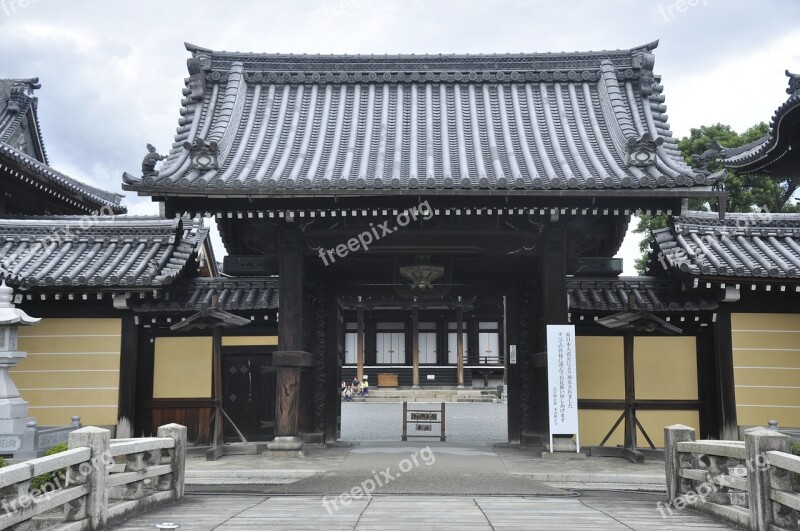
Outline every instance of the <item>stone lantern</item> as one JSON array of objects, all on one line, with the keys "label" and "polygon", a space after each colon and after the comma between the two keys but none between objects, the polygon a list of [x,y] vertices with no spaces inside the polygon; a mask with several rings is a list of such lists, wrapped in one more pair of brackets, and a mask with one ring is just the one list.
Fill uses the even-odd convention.
[{"label": "stone lantern", "polygon": [[18,325],[33,325],[38,323],[40,319],[30,317],[23,310],[16,308],[12,302],[13,298],[13,290],[5,284],[4,279],[0,285],[0,454],[16,453],[22,447],[22,435],[29,422],[36,422],[28,416],[28,402],[22,398],[8,371],[26,356],[26,352],[17,351],[18,337]]}]

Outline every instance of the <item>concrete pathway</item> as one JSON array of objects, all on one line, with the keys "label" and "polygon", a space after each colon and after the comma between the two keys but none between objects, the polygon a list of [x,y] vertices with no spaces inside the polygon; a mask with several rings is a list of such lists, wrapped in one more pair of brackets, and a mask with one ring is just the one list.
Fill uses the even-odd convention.
[{"label": "concrete pathway", "polygon": [[190,495],[181,503],[138,517],[112,528],[118,530],[152,530],[156,524],[168,522],[181,524],[180,530],[218,530],[223,531],[265,529],[294,530],[299,529],[352,530],[422,529],[466,530],[479,529],[561,530],[566,529],[638,530],[735,529],[688,510],[674,512],[672,516],[662,517],[656,506],[657,498],[651,495],[596,493],[575,497],[545,498],[515,497],[377,496],[346,501],[316,496],[260,496]]}]

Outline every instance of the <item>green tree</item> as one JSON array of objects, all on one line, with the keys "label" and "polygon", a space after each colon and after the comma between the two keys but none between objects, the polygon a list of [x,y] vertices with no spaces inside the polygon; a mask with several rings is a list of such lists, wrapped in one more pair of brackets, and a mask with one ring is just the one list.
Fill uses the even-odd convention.
[{"label": "green tree", "polygon": [[[792,197],[800,187],[800,180],[796,179],[781,180],[764,176],[743,176],[729,170],[726,179],[715,185],[715,190],[726,191],[730,194],[726,210],[734,212],[750,212],[761,209],[771,212],[796,212],[798,208],[792,201]],[[735,132],[729,125],[717,124],[691,129],[689,136],[679,139],[678,146],[687,164],[692,165],[692,155],[699,155],[712,148],[715,142],[725,148],[734,148],[758,140],[769,133],[768,125],[762,121],[740,134]],[[638,274],[644,274],[652,241],[652,231],[667,226],[667,215],[654,216],[640,213],[637,225],[633,232],[644,235],[639,247],[643,254],[636,261],[635,266]],[[689,210],[718,210],[718,205],[694,199],[689,201]],[[708,169],[713,172],[721,170],[723,166],[717,159],[709,164]]]}]

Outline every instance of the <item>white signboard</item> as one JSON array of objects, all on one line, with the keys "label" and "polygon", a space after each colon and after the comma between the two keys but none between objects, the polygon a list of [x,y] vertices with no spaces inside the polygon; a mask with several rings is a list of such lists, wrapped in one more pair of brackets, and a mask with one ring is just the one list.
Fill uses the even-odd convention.
[{"label": "white signboard", "polygon": [[579,452],[580,448],[578,433],[578,415],[575,343],[575,325],[547,325],[548,392],[550,436],[550,448],[552,453],[554,434],[574,434]]}]

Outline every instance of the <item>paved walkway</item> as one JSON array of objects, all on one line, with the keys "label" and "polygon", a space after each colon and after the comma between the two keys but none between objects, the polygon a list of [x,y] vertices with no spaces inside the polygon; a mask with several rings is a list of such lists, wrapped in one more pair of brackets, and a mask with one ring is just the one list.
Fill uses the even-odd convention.
[{"label": "paved walkway", "polygon": [[657,509],[655,496],[601,493],[572,497],[547,498],[513,497],[378,496],[352,500],[346,505],[334,499],[315,496],[260,496],[190,495],[181,503],[130,520],[111,529],[122,530],[152,530],[156,524],[167,522],[179,523],[181,530],[218,530],[223,531],[265,529],[293,530],[298,529],[349,530],[426,529],[476,530],[481,529],[527,530],[600,529],[604,530],[631,529],[637,530],[734,529],[687,510],[662,518]]},{"label": "paved walkway", "polygon": [[[430,476],[453,474],[461,472],[482,473],[484,478],[496,478],[493,483],[506,482],[493,490],[487,490],[490,481],[485,481],[483,489],[477,492],[467,489],[476,482],[457,483],[451,481],[448,489],[439,492],[462,494],[532,494],[523,481],[543,483],[547,486],[561,488],[641,490],[663,492],[665,488],[664,464],[659,461],[648,461],[640,466],[619,458],[597,458],[552,460],[540,458],[541,452],[517,447],[497,447],[489,443],[467,442],[408,442],[366,441],[348,446],[325,448],[309,445],[306,457],[297,459],[266,459],[255,456],[227,456],[216,461],[206,461],[204,455],[190,455],[187,459],[187,483],[189,490],[208,490],[220,485],[236,486],[238,490],[255,491],[267,493],[290,492],[299,494],[319,493],[319,483],[334,485],[342,482],[335,477],[367,477],[371,469],[395,468],[403,460],[429,446],[437,464],[421,468],[429,468]],[[388,487],[391,492],[413,493],[420,491],[404,490],[405,481]]]}]

